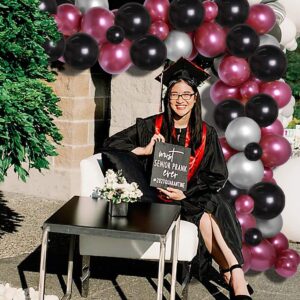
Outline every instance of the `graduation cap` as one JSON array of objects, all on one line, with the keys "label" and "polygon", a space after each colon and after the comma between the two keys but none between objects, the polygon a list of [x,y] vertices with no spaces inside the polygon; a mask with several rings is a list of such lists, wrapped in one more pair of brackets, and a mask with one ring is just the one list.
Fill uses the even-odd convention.
[{"label": "graduation cap", "polygon": [[194,83],[194,85],[198,86],[207,79],[210,75],[202,69],[202,68],[195,64],[182,57],[181,58],[171,65],[166,68],[162,73],[155,78],[157,80],[166,86],[169,86],[170,82],[175,81],[177,81],[181,79],[189,81]]}]

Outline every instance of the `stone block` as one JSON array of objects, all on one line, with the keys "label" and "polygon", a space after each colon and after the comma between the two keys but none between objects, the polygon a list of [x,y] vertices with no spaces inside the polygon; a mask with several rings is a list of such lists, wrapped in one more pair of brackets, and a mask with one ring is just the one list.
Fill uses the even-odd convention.
[{"label": "stone block", "polygon": [[55,122],[59,129],[61,134],[63,135],[63,139],[62,144],[65,145],[86,145],[88,142],[88,129],[89,123],[86,121],[66,121],[56,120]]}]

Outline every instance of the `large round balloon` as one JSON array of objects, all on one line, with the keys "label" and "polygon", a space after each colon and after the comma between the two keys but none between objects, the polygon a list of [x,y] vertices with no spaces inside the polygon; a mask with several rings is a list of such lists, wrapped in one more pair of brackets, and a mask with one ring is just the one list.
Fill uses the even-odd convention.
[{"label": "large round balloon", "polygon": [[247,117],[251,118],[256,121],[257,124],[262,127],[266,127],[270,125],[277,119],[278,115],[278,106],[274,99],[270,96],[266,94],[258,94],[254,96],[246,103],[245,110]]},{"label": "large round balloon", "polygon": [[104,8],[100,7],[95,7],[90,9],[84,14],[84,15],[82,19],[81,26],[81,31],[86,33],[94,37],[98,44],[102,44],[107,41],[106,37],[106,33],[108,29],[114,25],[114,14],[108,10]]},{"label": "large round balloon", "polygon": [[216,106],[214,112],[214,118],[216,123],[219,128],[225,131],[229,123],[233,120],[239,117],[241,117],[245,115],[244,106],[238,101],[233,99],[230,99],[223,101]]},{"label": "large round balloon", "polygon": [[266,127],[262,128],[261,129],[262,136],[269,134],[274,134],[283,136],[284,132],[284,128],[280,120],[277,119],[270,125]]},{"label": "large round balloon", "polygon": [[259,38],[257,34],[254,29],[253,30],[250,26],[243,24],[240,24],[236,25],[228,32],[226,40],[227,47],[229,52],[233,55],[239,57],[246,58],[253,54],[256,49],[259,45]]},{"label": "large round balloon", "polygon": [[69,37],[66,41],[66,48],[64,54],[64,59],[68,64],[77,69],[82,70],[92,67],[97,61],[98,55],[99,53],[97,41],[89,35],[85,33],[77,33]]},{"label": "large round balloon", "polygon": [[219,55],[223,53],[226,49],[226,35],[225,31],[221,26],[216,23],[210,22],[205,22],[195,31],[194,40],[194,44],[200,54],[206,57],[214,57]]},{"label": "large round balloon", "polygon": [[112,26],[107,30],[106,35],[106,39],[111,43],[116,44],[120,43],[124,40],[125,34],[125,33],[122,27],[118,26]]},{"label": "large round balloon", "polygon": [[264,219],[256,218],[256,227],[261,231],[263,238],[269,238],[273,237],[279,233],[282,228],[283,224],[283,220],[281,215],[280,214],[274,218],[266,220]]},{"label": "large round balloon", "polygon": [[288,257],[284,256],[279,256],[275,263],[275,269],[276,273],[283,277],[288,278],[296,274],[297,270],[297,265],[293,260]]},{"label": "large round balloon", "polygon": [[254,142],[258,143],[261,137],[261,133],[260,128],[255,121],[247,117],[240,117],[233,120],[227,127],[225,132],[225,136],[229,145],[236,150],[243,151],[248,144]]},{"label": "large round balloon", "polygon": [[249,228],[245,233],[244,237],[245,241],[248,245],[255,246],[259,244],[262,240],[263,238],[262,234],[259,229],[255,228]]},{"label": "large round balloon", "polygon": [[251,70],[256,77],[264,81],[271,81],[279,79],[283,76],[286,71],[287,67],[287,60],[285,55],[282,50],[275,46],[269,45],[258,47],[254,54],[250,57],[249,62]]},{"label": "large round balloon", "polygon": [[271,82],[263,83],[260,88],[260,92],[266,94],[270,95],[277,103],[279,108],[281,108],[288,104],[290,100],[292,95],[292,91],[289,85],[286,83],[282,81],[277,80]]},{"label": "large round balloon", "polygon": [[262,34],[264,34],[268,32],[272,29],[276,22],[276,17],[274,12],[271,7],[265,4],[257,4],[250,7],[250,10],[248,18],[246,22],[249,25],[254,29],[255,29],[257,33]]},{"label": "large round balloon", "polygon": [[101,67],[104,71],[110,74],[118,74],[123,72],[127,70],[132,64],[130,56],[130,50],[131,42],[126,39],[118,44],[106,43],[101,47],[99,56],[98,60]]},{"label": "large round balloon", "polygon": [[292,260],[297,264],[300,264],[300,256],[297,251],[289,248],[287,249],[283,249],[283,250],[279,252],[279,256],[284,257],[288,257]]},{"label": "large round balloon", "polygon": [[221,137],[220,139],[219,137],[219,142],[221,146],[224,157],[226,161],[233,155],[236,153],[237,153],[237,151],[231,148],[228,144],[225,137]]},{"label": "large round balloon", "polygon": [[75,0],[75,5],[79,8],[82,13],[85,13],[90,9],[94,7],[101,7],[105,9],[109,10],[109,7],[108,0]]},{"label": "large round balloon", "polygon": [[239,188],[244,189],[248,189],[253,185],[261,181],[263,177],[264,173],[264,168],[262,162],[259,160],[255,161],[251,161],[246,158],[244,153],[240,152],[232,156],[228,161],[227,165],[229,176],[229,181],[234,185]]},{"label": "large round balloon", "polygon": [[71,4],[67,3],[58,6],[56,16],[60,22],[59,31],[65,35],[65,36],[69,36],[79,31],[81,19],[82,16],[80,10],[75,6]]},{"label": "large round balloon", "polygon": [[233,56],[227,56],[222,59],[222,60],[219,66],[218,73],[220,79],[226,84],[230,86],[236,86],[240,85],[246,81],[250,76],[250,68],[247,61],[245,59]]},{"label": "large round balloon", "polygon": [[289,243],[287,237],[282,233],[280,232],[270,238],[268,238],[268,240],[273,246],[274,247],[277,254],[278,256],[281,251],[288,249],[289,245]]},{"label": "large round balloon", "polygon": [[249,4],[247,0],[215,0],[215,1],[218,5],[218,14],[216,20],[218,23],[224,26],[233,26],[237,24],[244,23],[246,20],[248,16],[249,10]]},{"label": "large round balloon", "polygon": [[[223,195],[224,199],[225,199],[230,203],[231,203],[233,206],[235,201],[240,195],[245,194],[246,194],[246,190],[237,188],[237,187],[233,185],[228,181],[227,181],[224,187],[220,190],[220,194]],[[255,222],[255,217],[254,220]],[[254,226],[255,228],[255,225]]]},{"label": "large round balloon", "polygon": [[287,139],[286,140],[283,136],[272,134],[268,134],[263,136],[260,142],[263,151],[262,160],[264,165],[271,168],[282,165],[283,164],[291,157],[292,151],[291,146]]},{"label": "large round balloon", "polygon": [[131,39],[135,39],[142,36],[147,33],[150,27],[151,21],[150,15],[144,6],[138,3],[130,2],[121,6],[118,10],[115,17],[115,25],[121,26],[124,29],[126,38]]},{"label": "large round balloon", "polygon": [[57,10],[57,5],[56,0],[40,0],[39,3],[39,10],[44,11],[46,11],[50,13],[51,14],[56,14]]},{"label": "large round balloon", "polygon": [[257,143],[250,143],[245,147],[244,151],[244,155],[245,153],[246,158],[252,161],[255,161],[261,158],[262,154],[262,150],[259,144]]},{"label": "large round balloon", "polygon": [[267,270],[271,268],[274,264],[276,260],[276,253],[274,248],[270,242],[266,240],[262,240],[257,246],[249,246],[251,250],[251,266],[250,268],[255,271],[259,271],[262,272]]},{"label": "large round balloon", "polygon": [[54,41],[46,40],[46,41],[43,46],[45,50],[45,51],[49,57],[49,61],[52,62],[56,61],[57,60],[62,56],[65,50],[65,41],[63,36],[59,41],[55,42]]},{"label": "large round balloon", "polygon": [[139,68],[145,70],[153,70],[157,68],[162,65],[166,58],[167,54],[167,49],[164,43],[158,38],[152,35],[146,35],[142,37],[135,40],[132,45],[130,50],[130,54],[133,64]]},{"label": "large round balloon", "polygon": [[174,30],[169,33],[169,34],[165,41],[164,41],[167,48],[167,58],[173,61],[177,61],[180,57],[188,58],[191,55],[193,47],[193,43],[190,36],[186,33],[181,31]]},{"label": "large round balloon", "polygon": [[144,5],[148,11],[151,17],[152,22],[161,21],[167,22],[168,18],[169,5],[170,6],[169,0],[145,0]]},{"label": "large round balloon", "polygon": [[229,86],[224,83],[220,80],[218,80],[212,84],[210,90],[210,97],[213,103],[217,105],[218,104],[227,99],[240,99],[241,95],[240,97],[239,87],[235,87]]},{"label": "large round balloon", "polygon": [[285,196],[283,192],[280,187],[272,183],[268,182],[260,182],[251,187],[249,191],[249,195],[254,199],[255,203],[253,214],[257,217],[263,219],[270,219],[274,218],[279,215],[282,211],[285,205]]},{"label": "large round balloon", "polygon": [[235,204],[235,209],[237,213],[245,214],[249,214],[253,211],[254,207],[254,202],[253,197],[252,199],[249,195],[243,194],[245,195],[241,195],[236,199]]},{"label": "large round balloon", "polygon": [[188,32],[195,30],[201,23],[203,19],[204,15],[204,10],[201,2],[193,0],[173,0],[170,5],[169,10],[169,20],[171,24],[175,29],[183,31]]}]

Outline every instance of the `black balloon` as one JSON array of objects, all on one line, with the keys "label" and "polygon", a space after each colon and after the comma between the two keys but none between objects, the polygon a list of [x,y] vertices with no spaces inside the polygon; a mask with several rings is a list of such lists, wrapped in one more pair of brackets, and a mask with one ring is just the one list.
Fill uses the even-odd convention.
[{"label": "black balloon", "polygon": [[171,24],[175,29],[188,32],[195,30],[198,26],[202,23],[204,15],[204,10],[201,1],[195,0],[175,0],[170,4],[169,11],[169,20]]},{"label": "black balloon", "polygon": [[250,228],[245,232],[244,239],[245,237],[245,242],[249,245],[254,246],[258,245],[262,240],[263,238],[262,234],[260,230],[256,228]]},{"label": "black balloon", "polygon": [[53,62],[57,60],[64,54],[65,48],[65,40],[63,36],[58,42],[54,42],[49,40],[46,40],[43,47],[44,47],[46,53],[48,54],[50,63],[51,62]]},{"label": "black balloon", "polygon": [[216,21],[220,24],[224,26],[228,26],[230,27],[245,22],[248,16],[249,12],[249,4],[247,0],[215,0],[218,6],[218,14],[216,18]]},{"label": "black balloon", "polygon": [[153,70],[157,68],[162,65],[166,58],[167,54],[167,49],[164,43],[160,39],[155,36],[151,35],[146,35],[134,41],[130,49],[130,53],[131,59],[134,65],[143,70]]},{"label": "black balloon", "polygon": [[229,52],[233,55],[239,57],[246,58],[253,54],[259,45],[260,40],[255,30],[250,27],[250,26],[243,24],[238,24],[240,25],[235,25],[229,32],[227,35],[226,42]]},{"label": "black balloon", "polygon": [[245,147],[244,152],[245,155],[247,159],[252,160],[250,161],[255,161],[261,158],[262,154],[262,150],[261,146],[257,143],[253,142],[254,143],[250,143]]},{"label": "black balloon", "polygon": [[146,34],[150,28],[151,22],[151,18],[148,12],[144,6],[138,3],[128,2],[130,3],[125,4],[119,8],[115,17],[115,25],[118,25],[124,29],[126,38],[133,40]]},{"label": "black balloon", "polygon": [[277,119],[278,115],[278,106],[275,100],[270,96],[266,94],[258,94],[254,96],[247,102],[247,103],[245,107],[246,116],[255,120],[260,127],[266,127],[270,125]]},{"label": "black balloon", "polygon": [[249,191],[249,195],[253,198],[255,203],[253,212],[253,215],[261,219],[270,219],[274,218],[280,214],[284,208],[285,204],[285,196],[282,190],[278,185],[268,182],[260,182],[251,187]]},{"label": "black balloon", "polygon": [[39,9],[42,11],[46,11],[50,13],[51,14],[56,14],[57,10],[57,5],[56,0],[40,0]]},{"label": "black balloon", "polygon": [[240,189],[231,184],[230,181],[227,181],[224,187],[220,190],[220,194],[232,205],[234,205],[235,200],[241,195],[243,194],[247,194],[247,191],[242,189]]},{"label": "black balloon", "polygon": [[193,61],[195,63],[203,69],[205,69],[209,68],[213,66],[213,60],[215,59],[211,58],[205,57],[200,54],[198,54]]},{"label": "black balloon", "polygon": [[263,81],[272,81],[280,79],[285,74],[287,67],[287,60],[285,55],[283,51],[277,47],[272,45],[263,45],[265,46],[258,47],[254,54],[250,57],[249,61],[250,67],[252,72],[255,76]]},{"label": "black balloon", "polygon": [[232,99],[228,99],[221,102],[215,107],[214,114],[214,118],[216,123],[219,128],[225,131],[229,123],[236,118],[240,117],[245,116],[245,112],[243,104],[237,100]]},{"label": "black balloon", "polygon": [[122,42],[124,40],[125,34],[125,33],[122,27],[118,26],[113,26],[109,28],[106,33],[106,37],[108,41],[114,44],[118,44]]},{"label": "black balloon", "polygon": [[82,70],[92,67],[97,61],[99,52],[98,47],[96,40],[89,35],[84,33],[76,33],[68,38],[66,41],[66,47],[64,55],[65,62],[77,69]]}]

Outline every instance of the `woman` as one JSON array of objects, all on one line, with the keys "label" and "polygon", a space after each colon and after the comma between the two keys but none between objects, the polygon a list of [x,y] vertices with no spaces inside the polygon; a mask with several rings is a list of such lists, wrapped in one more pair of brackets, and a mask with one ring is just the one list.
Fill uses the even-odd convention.
[{"label": "woman", "polygon": [[241,266],[243,262],[241,250],[241,230],[232,207],[222,198],[218,192],[224,185],[227,179],[227,168],[215,129],[201,120],[201,106],[200,97],[197,87],[201,81],[207,78],[207,74],[201,69],[184,59],[180,60],[163,72],[163,83],[168,87],[164,99],[164,113],[144,119],[138,119],[136,124],[111,137],[105,142],[104,146],[120,149],[125,149],[132,152],[141,158],[145,165],[146,171],[149,175],[152,165],[152,156],[155,143],[159,141],[182,145],[191,148],[191,155],[188,178],[188,189],[184,192],[175,188],[158,189],[160,201],[173,202],[182,206],[182,218],[194,223],[198,226],[200,243],[199,250],[199,273],[202,277],[207,269],[210,256],[218,263],[226,281],[231,286],[231,299],[251,299]]}]

